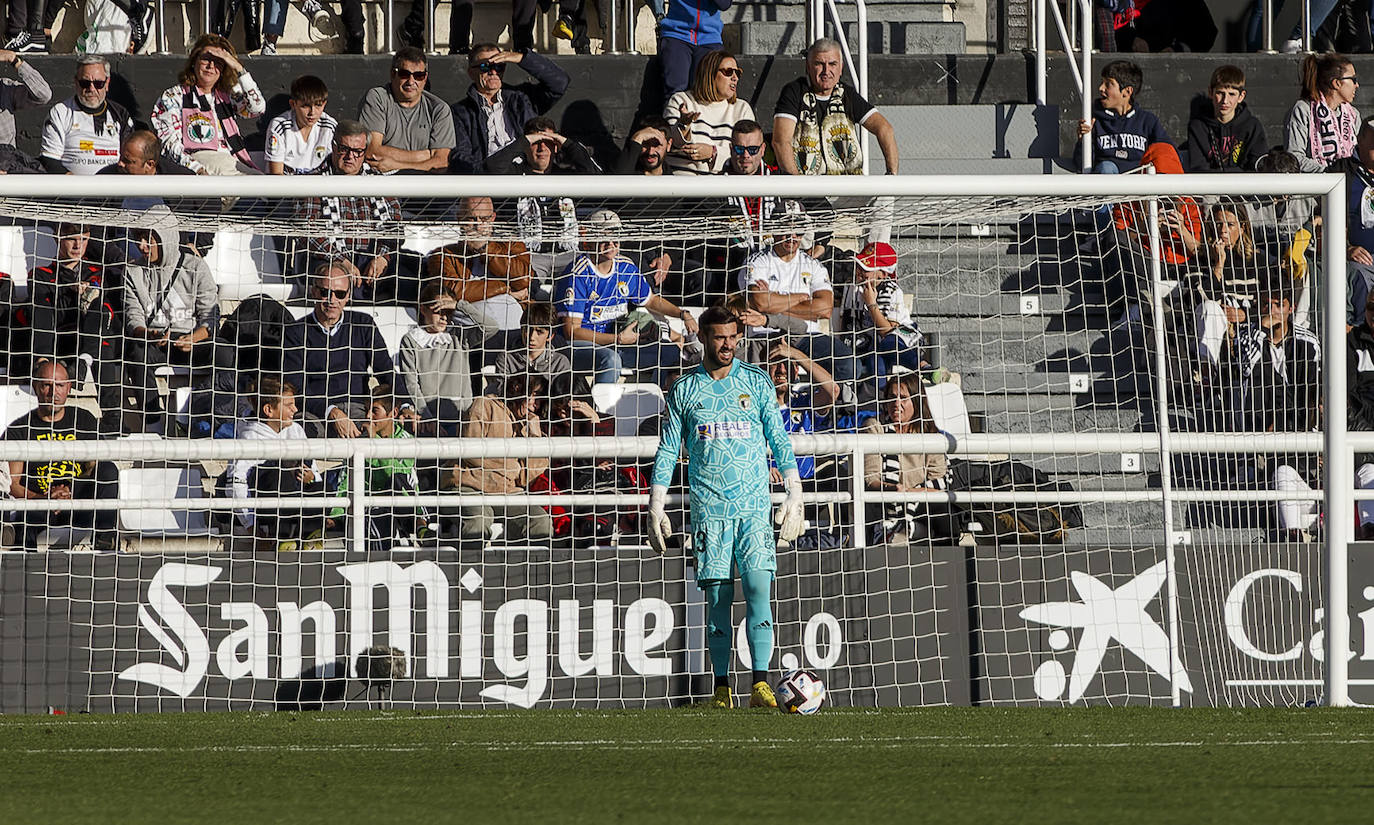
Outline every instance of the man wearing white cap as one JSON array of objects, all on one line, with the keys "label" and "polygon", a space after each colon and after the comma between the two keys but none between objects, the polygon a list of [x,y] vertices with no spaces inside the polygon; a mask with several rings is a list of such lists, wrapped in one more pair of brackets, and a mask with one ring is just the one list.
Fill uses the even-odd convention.
[{"label": "man wearing white cap", "polygon": [[853,259],[856,268],[854,284],[846,289],[841,306],[841,318],[845,332],[853,333],[861,377],[888,377],[899,367],[907,371],[919,371],[922,367],[920,352],[921,334],[911,315],[904,293],[896,279],[898,256],[891,244],[875,242],[869,244]]},{"label": "man wearing white cap", "polygon": [[675,346],[654,341],[641,342],[641,329],[623,321],[634,305],[657,315],[681,318],[688,335],[697,333],[697,324],[692,315],[659,295],[653,294],[651,286],[631,260],[621,255],[618,235],[623,225],[615,212],[602,208],[581,223],[582,252],[564,272],[555,288],[559,316],[563,319],[563,335],[572,347],[573,364],[576,369],[593,371],[595,383],[616,383],[622,368],[672,366],[680,361],[680,350]]}]

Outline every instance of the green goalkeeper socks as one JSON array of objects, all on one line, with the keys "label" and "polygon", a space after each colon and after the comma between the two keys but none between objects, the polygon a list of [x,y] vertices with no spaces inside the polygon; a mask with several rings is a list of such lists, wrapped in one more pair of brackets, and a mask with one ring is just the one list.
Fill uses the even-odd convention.
[{"label": "green goalkeeper socks", "polygon": [[708,646],[713,672],[719,685],[722,678],[728,677],[729,672],[732,641],[731,610],[734,598],[734,584],[732,580],[707,582],[701,585],[706,598],[708,609],[708,621],[707,634]]},{"label": "green goalkeeper socks", "polygon": [[747,628],[746,633],[753,669],[757,672],[766,673],[772,658],[774,639],[771,609],[771,587],[774,574],[770,571],[752,571],[741,575],[746,605]]}]

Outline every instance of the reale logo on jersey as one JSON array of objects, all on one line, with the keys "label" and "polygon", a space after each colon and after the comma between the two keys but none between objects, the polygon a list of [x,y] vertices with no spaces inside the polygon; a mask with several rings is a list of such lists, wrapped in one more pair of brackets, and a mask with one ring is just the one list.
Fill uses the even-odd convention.
[{"label": "reale logo on jersey", "polygon": [[1050,602],[1026,607],[1018,615],[1027,621],[1056,628],[1049,636],[1049,646],[1056,651],[1065,650],[1071,645],[1071,631],[1077,631],[1073,662],[1067,676],[1067,697],[1064,666],[1054,659],[1043,663],[1034,672],[1034,689],[1037,697],[1049,701],[1065,699],[1071,704],[1079,701],[1098,672],[1109,645],[1114,641],[1141,660],[1150,670],[1166,679],[1173,677],[1182,691],[1192,693],[1193,687],[1176,651],[1171,655],[1168,634],[1147,612],[1147,608],[1156,598],[1166,578],[1166,562],[1160,562],[1115,589],[1085,572],[1073,571],[1070,580],[1081,602]]}]

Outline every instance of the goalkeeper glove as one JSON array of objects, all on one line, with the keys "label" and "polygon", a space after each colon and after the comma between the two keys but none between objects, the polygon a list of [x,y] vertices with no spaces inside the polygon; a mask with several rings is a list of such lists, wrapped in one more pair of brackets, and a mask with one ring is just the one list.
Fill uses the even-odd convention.
[{"label": "goalkeeper glove", "polygon": [[791,543],[801,534],[804,524],[804,514],[801,483],[798,471],[794,468],[787,471],[784,477],[786,496],[775,516],[775,522],[779,527],[779,537],[781,541]]},{"label": "goalkeeper glove", "polygon": [[667,487],[660,485],[653,485],[651,492],[651,498],[648,517],[649,517],[648,532],[649,544],[656,554],[663,555],[667,552],[667,544],[672,535],[672,527],[671,522],[665,510]]}]

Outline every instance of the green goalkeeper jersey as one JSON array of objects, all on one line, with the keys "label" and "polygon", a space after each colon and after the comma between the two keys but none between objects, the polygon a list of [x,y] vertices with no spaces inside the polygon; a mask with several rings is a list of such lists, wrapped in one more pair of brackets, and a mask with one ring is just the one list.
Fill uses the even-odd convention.
[{"label": "green goalkeeper jersey", "polygon": [[715,519],[735,519],[769,512],[770,476],[767,451],[770,447],[782,473],[797,467],[789,436],[782,423],[773,382],[760,368],[736,359],[725,378],[713,379],[702,365],[679,378],[669,393],[659,446],[655,459],[652,484],[669,486],[673,470],[684,442],[688,453],[687,483],[692,521],[698,523]]}]

